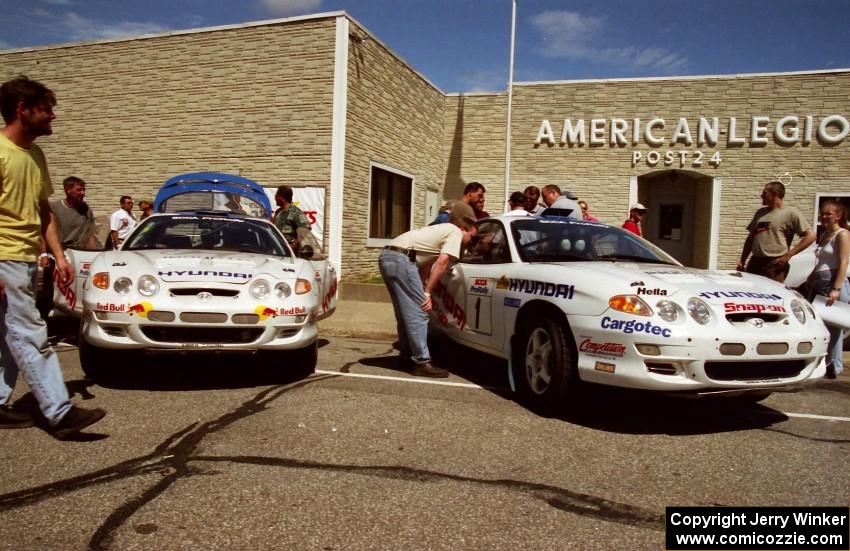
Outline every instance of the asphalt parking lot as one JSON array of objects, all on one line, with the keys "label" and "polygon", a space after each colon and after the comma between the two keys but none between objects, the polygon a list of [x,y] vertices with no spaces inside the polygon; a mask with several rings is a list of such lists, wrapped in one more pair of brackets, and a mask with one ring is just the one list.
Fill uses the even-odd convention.
[{"label": "asphalt parking lot", "polygon": [[[59,442],[38,428],[0,432],[3,470],[0,479],[0,549],[363,549],[663,549],[663,508],[670,505],[847,505],[850,501],[850,376],[819,383],[799,393],[773,395],[760,405],[736,406],[727,402],[688,401],[590,387],[573,415],[543,419],[511,400],[502,362],[443,343],[435,344],[438,358],[453,374],[448,380],[420,380],[397,370],[391,340],[344,337],[322,338],[317,374],[301,381],[286,374],[285,358],[158,358],[117,366],[122,375],[98,382],[84,379],[72,337],[56,344],[67,382],[78,404],[107,408],[109,416],[72,441]],[[17,399],[29,400],[21,382]]]}]

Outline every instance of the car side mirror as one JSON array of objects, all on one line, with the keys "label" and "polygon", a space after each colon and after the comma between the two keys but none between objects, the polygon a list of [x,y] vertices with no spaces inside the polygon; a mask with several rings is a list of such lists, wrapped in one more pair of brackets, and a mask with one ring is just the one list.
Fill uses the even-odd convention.
[{"label": "car side mirror", "polygon": [[309,259],[313,258],[314,254],[314,250],[311,246],[307,245],[303,245],[298,252],[298,256],[301,258],[309,260]]}]

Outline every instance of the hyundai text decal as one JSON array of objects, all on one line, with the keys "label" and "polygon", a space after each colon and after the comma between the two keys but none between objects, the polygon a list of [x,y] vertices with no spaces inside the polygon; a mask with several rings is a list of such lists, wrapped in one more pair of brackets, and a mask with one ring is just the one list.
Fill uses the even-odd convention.
[{"label": "hyundai text decal", "polygon": [[162,277],[175,276],[204,276],[223,277],[241,279],[251,279],[254,275],[249,273],[244,273],[224,271],[191,270],[171,270],[165,271],[159,270],[158,275]]},{"label": "hyundai text decal", "polygon": [[704,291],[699,293],[700,297],[711,299],[712,298],[747,298],[773,300],[782,300],[781,296],[776,294],[772,294],[752,292],[732,291]]},{"label": "hyundai text decal", "polygon": [[625,334],[640,333],[662,336],[666,338],[671,337],[671,329],[656,325],[649,321],[643,322],[635,320],[623,320],[613,319],[606,316],[601,319],[601,327],[604,329],[609,329],[621,332]]},{"label": "hyundai text decal", "polygon": [[574,285],[558,284],[520,279],[510,279],[509,291],[519,292],[528,294],[559,298],[572,299],[574,295]]}]

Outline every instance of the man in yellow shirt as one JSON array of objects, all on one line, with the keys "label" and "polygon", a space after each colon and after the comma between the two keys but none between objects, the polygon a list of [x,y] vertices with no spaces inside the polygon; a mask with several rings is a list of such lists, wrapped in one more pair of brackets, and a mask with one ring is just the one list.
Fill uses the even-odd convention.
[{"label": "man in yellow shirt", "polygon": [[19,77],[0,85],[0,108],[5,124],[0,131],[0,336],[0,428],[18,428],[33,425],[31,416],[7,406],[13,393],[18,371],[23,374],[53,435],[60,439],[70,436],[101,419],[106,413],[99,409],[85,409],[72,405],[62,375],[57,356],[47,343],[46,324],[36,309],[34,286],[39,245],[42,238],[56,259],[55,277],[68,284],[73,278],[73,269],[65,258],[59,238],[56,219],[48,201],[52,188],[44,155],[34,142],[38,137],[52,134],[53,106],[57,103],[53,92],[41,84],[25,77]]}]

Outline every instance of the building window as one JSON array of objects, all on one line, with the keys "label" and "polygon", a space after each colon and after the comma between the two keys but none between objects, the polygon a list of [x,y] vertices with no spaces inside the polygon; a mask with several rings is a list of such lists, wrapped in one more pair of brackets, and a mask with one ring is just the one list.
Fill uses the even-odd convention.
[{"label": "building window", "polygon": [[406,175],[390,169],[373,164],[371,168],[370,197],[369,226],[369,239],[388,240],[411,229],[412,200],[413,180],[412,176]]}]

